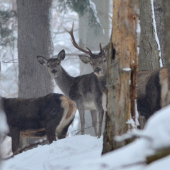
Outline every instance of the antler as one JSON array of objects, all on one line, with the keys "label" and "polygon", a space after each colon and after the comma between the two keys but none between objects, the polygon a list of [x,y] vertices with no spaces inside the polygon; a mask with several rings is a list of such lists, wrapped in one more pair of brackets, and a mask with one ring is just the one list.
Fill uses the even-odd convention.
[{"label": "antler", "polygon": [[91,50],[87,47],[86,47],[88,50],[89,51],[85,50],[78,45],[75,40],[73,33],[74,26],[74,22],[73,22],[71,31],[68,31],[68,30],[64,28],[70,35],[71,37],[72,44],[78,49],[83,52],[87,54],[92,55],[92,54]]},{"label": "antler", "polygon": [[100,52],[102,52],[103,53],[107,47],[108,46],[107,44],[104,48],[103,46],[103,50],[101,44],[102,43],[99,44],[100,48]]}]

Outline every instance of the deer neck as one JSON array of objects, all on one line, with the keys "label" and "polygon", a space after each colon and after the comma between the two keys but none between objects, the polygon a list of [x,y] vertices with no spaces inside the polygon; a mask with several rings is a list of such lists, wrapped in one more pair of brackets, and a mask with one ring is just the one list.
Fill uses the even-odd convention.
[{"label": "deer neck", "polygon": [[70,89],[72,85],[74,78],[75,77],[70,76],[64,69],[63,67],[62,70],[62,71],[60,75],[54,78],[54,79],[56,83],[60,89],[65,95],[69,97]]},{"label": "deer neck", "polygon": [[106,75],[105,75],[101,77],[98,77],[98,80],[100,89],[102,92],[103,93],[107,94],[107,90],[108,92],[106,85]]}]

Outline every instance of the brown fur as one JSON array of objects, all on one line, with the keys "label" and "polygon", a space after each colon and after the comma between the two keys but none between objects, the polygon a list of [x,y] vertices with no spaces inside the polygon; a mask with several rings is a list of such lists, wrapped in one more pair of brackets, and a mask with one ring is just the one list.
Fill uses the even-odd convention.
[{"label": "brown fur", "polygon": [[168,72],[167,68],[162,68],[164,69],[160,70],[159,76],[160,82],[161,88],[162,86],[161,91],[161,107],[162,107],[166,106],[169,102],[169,98],[168,85]]},{"label": "brown fur", "polygon": [[66,119],[67,119],[74,113],[75,115],[76,109],[76,108],[72,101],[65,96],[62,96],[61,98],[62,102],[62,106],[64,109],[68,109],[67,116],[66,114]]},{"label": "brown fur", "polygon": [[[22,131],[20,132],[20,136],[25,137],[36,137],[37,136],[39,139],[40,136],[39,136],[35,135],[39,133],[44,133],[45,132],[45,128],[40,128],[42,129],[32,130],[28,130]],[[47,135],[45,135],[41,136],[41,137],[45,136]]]},{"label": "brown fur", "polygon": [[70,116],[71,116],[72,112],[76,112],[76,108],[73,103],[72,101],[71,103],[69,99],[68,103],[69,101],[69,111],[66,117],[67,120]]}]

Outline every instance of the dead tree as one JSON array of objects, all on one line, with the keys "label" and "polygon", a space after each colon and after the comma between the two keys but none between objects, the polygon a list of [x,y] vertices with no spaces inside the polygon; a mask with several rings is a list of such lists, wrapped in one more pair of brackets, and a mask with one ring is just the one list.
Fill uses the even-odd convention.
[{"label": "dead tree", "polygon": [[[103,154],[112,150],[116,149],[125,144],[123,143],[119,145],[113,141],[113,136],[117,135],[121,135],[127,132],[128,128],[127,120],[131,118],[131,113],[133,119],[135,115],[135,108],[136,86],[137,64],[137,43],[136,39],[137,39],[136,31],[138,19],[138,1],[128,0],[126,1],[118,0],[112,2],[114,3],[113,7],[113,31],[110,46],[110,52],[108,60],[108,81],[107,79],[108,94],[107,121],[107,126],[104,135],[103,150],[102,152]],[[112,54],[112,47],[111,42],[115,50],[115,55]]]}]

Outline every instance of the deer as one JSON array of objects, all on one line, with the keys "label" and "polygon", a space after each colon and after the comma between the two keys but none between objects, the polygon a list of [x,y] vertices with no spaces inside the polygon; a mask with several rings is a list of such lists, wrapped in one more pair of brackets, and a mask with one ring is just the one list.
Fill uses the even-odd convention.
[{"label": "deer", "polygon": [[144,116],[146,120],[148,120],[150,116],[154,114],[157,111],[166,106],[170,103],[170,92],[168,88],[168,69],[164,67],[165,68],[160,68],[155,70],[141,71],[138,72],[137,79],[137,108],[140,114],[140,115]]},{"label": "deer", "polygon": [[[137,77],[137,108],[140,115],[145,117],[146,120],[157,111],[166,106],[170,101],[170,93],[168,90],[168,73],[167,68],[162,68],[152,71],[153,70],[145,71],[139,71]],[[74,28],[74,22],[73,22],[71,30],[69,32],[66,28],[65,30],[70,34],[72,43],[74,47],[88,55],[79,55],[80,60],[84,63],[87,64],[89,63],[92,67],[95,75],[97,76],[101,90],[105,95],[106,93],[105,99],[105,103],[107,103],[107,89],[106,85],[107,71],[107,67],[108,51],[109,49],[107,44],[103,49],[100,42],[100,52],[97,54],[93,54],[89,48],[87,47],[86,46],[87,50],[84,49],[79,46],[75,40],[73,32]],[[114,48],[113,50],[113,54],[117,53],[116,52]],[[104,109],[107,110],[107,108]]]},{"label": "deer", "polygon": [[[95,134],[98,138],[101,136],[102,128],[102,124],[104,112],[102,105],[102,93],[99,86],[98,80],[95,74],[93,73],[88,74],[75,77],[70,76],[66,71],[61,65],[61,61],[64,60],[65,56],[65,50],[63,49],[58,53],[57,57],[53,57],[49,59],[45,57],[41,56],[37,56],[37,58],[40,64],[45,65],[46,65],[50,74],[54,79],[56,83],[63,93],[73,101],[74,101],[76,105],[79,112],[81,125],[81,132],[82,136],[84,134],[85,120],[84,116],[85,112],[85,110],[90,110],[92,118],[92,123],[95,133]],[[99,127],[97,132],[97,120],[96,111],[98,112],[99,120]]]},{"label": "deer", "polygon": [[81,48],[75,40],[73,32],[74,30],[74,23],[73,21],[72,27],[70,31],[66,29],[65,30],[70,34],[72,43],[75,48],[88,55],[79,55],[80,60],[84,63],[86,64],[90,64],[92,67],[94,72],[93,72],[97,77],[99,83],[100,91],[101,89],[103,96],[102,94],[103,100],[102,98],[103,103],[103,107],[104,111],[107,111],[106,105],[107,101],[107,90],[106,86],[107,68],[107,55],[106,51],[108,51],[108,45],[107,45],[102,48],[101,43],[99,44],[100,50],[101,51],[97,54],[92,53],[92,51],[87,47],[86,46],[87,50]]},{"label": "deer", "polygon": [[9,132],[8,136],[11,136],[12,140],[12,150],[14,154],[17,151],[19,147],[20,136],[25,137],[40,137],[47,136],[49,143],[56,141],[56,134],[58,139],[65,138],[68,130],[68,128],[73,121],[77,109],[72,101],[68,98],[62,94],[50,93],[48,95],[36,98],[28,98],[30,99],[22,98],[8,98],[2,97],[2,107],[7,119],[7,123],[9,127]]}]

